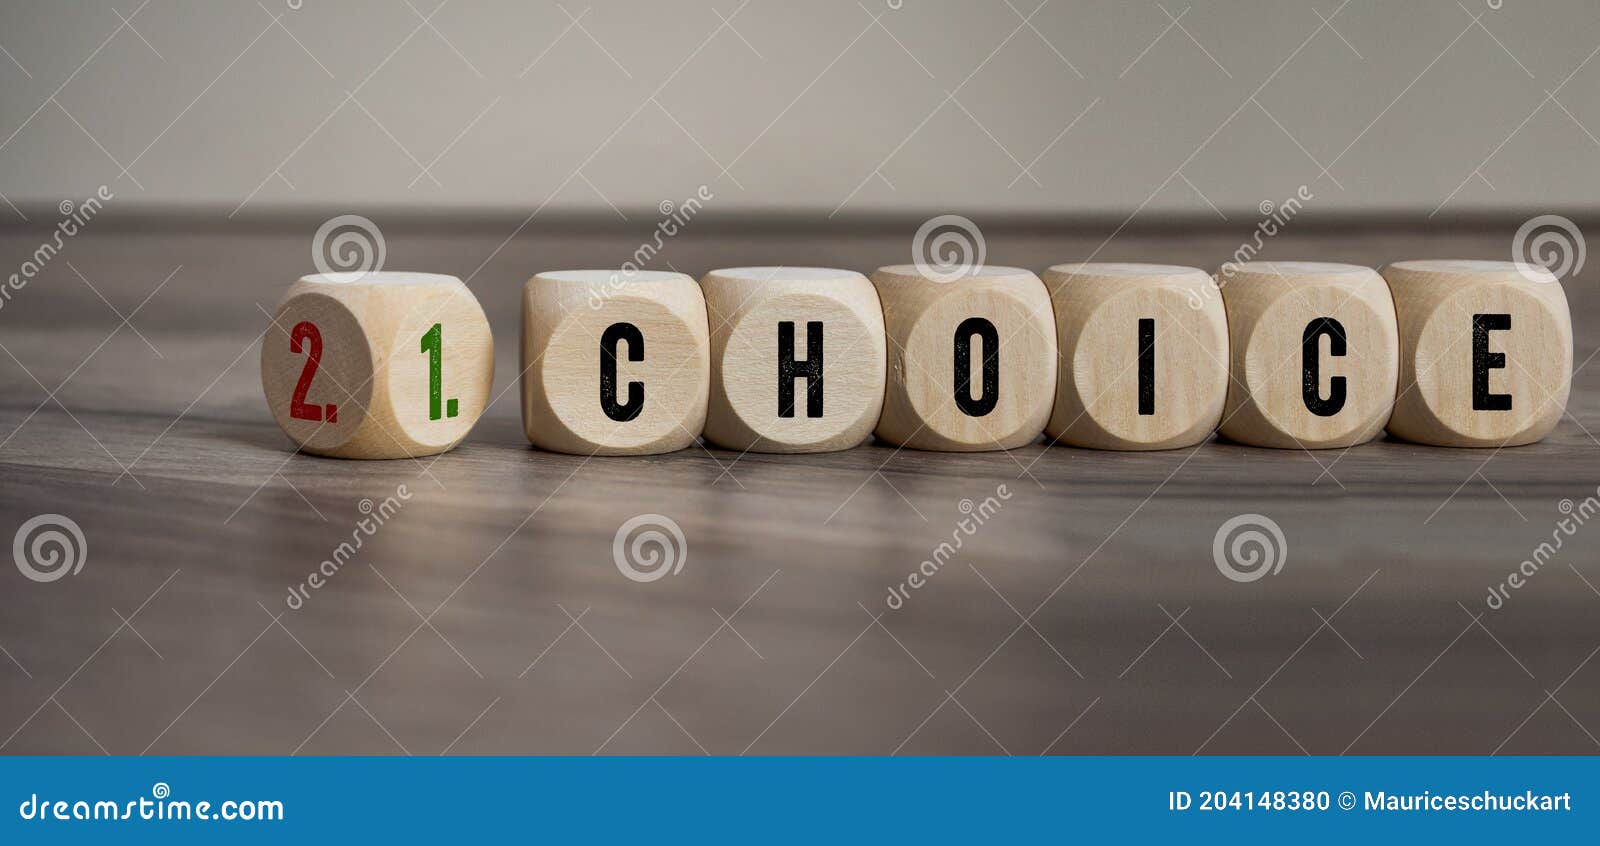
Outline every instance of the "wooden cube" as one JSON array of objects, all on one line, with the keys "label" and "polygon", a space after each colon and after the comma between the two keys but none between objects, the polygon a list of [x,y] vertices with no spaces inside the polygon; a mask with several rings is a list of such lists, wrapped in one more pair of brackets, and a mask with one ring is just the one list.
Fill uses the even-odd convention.
[{"label": "wooden cube", "polygon": [[711,392],[704,435],[710,442],[732,450],[780,453],[805,453],[848,449],[864,441],[877,423],[883,402],[886,362],[883,317],[876,290],[866,277],[854,271],[799,267],[746,267],[712,271],[701,281],[711,332]]},{"label": "wooden cube", "polygon": [[882,304],[888,344],[888,372],[883,411],[874,434],[891,444],[938,451],[975,451],[1013,448],[1031,443],[1042,431],[1053,404],[1057,367],[1057,344],[1049,294],[1040,279],[1029,270],[979,265],[953,281],[929,275],[913,265],[882,267],[871,276]]},{"label": "wooden cube", "polygon": [[1156,450],[1191,446],[1208,438],[1222,417],[1229,382],[1227,317],[1213,277],[1197,268],[1150,264],[1092,263],[1058,265],[1048,269],[1043,278],[1051,293],[1061,359],[1055,391],[1054,409],[1045,430],[1046,437],[1073,446],[1115,450]]},{"label": "wooden cube", "polygon": [[585,455],[639,455],[674,451],[693,444],[705,425],[710,377],[708,332],[704,296],[694,279],[679,273],[637,270],[576,270],[539,273],[525,283],[523,292],[521,378],[524,429],[530,442],[543,450]]},{"label": "wooden cube", "polygon": [[1559,281],[1543,267],[1500,261],[1398,261],[1382,271],[1394,297],[1401,349],[1399,395],[1387,428],[1394,436],[1422,444],[1462,447],[1499,447],[1534,443],[1549,433],[1564,414],[1572,376],[1573,338],[1569,305]]},{"label": "wooden cube", "polygon": [[487,404],[493,380],[493,341],[485,314],[471,291],[455,276],[402,272],[312,274],[297,281],[284,297],[262,342],[261,371],[265,396],[278,425],[305,451],[326,456],[365,459],[413,457],[441,453],[464,439]]},{"label": "wooden cube", "polygon": [[1371,267],[1316,262],[1251,262],[1225,266],[1217,275],[1226,309],[1230,338],[1231,382],[1220,432],[1242,444],[1280,448],[1338,448],[1366,442],[1383,430],[1394,404],[1399,364],[1399,341],[1394,306],[1387,284]]}]

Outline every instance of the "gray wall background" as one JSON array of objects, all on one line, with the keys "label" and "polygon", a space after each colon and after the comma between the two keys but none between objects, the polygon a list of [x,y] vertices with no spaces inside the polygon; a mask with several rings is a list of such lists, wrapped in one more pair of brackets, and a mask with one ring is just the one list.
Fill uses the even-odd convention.
[{"label": "gray wall background", "polygon": [[6,2],[0,16],[0,189],[8,216],[86,196],[105,183],[127,207],[198,207],[229,214],[303,207],[353,213],[388,207],[623,213],[681,201],[706,184],[718,213],[773,209],[808,214],[904,212],[1236,215],[1309,186],[1317,209],[1421,212],[1593,209],[1600,190],[1600,4],[1575,0],[1476,2],[1068,2],[821,2],[513,2],[498,0],[375,2],[119,0],[115,2]]}]

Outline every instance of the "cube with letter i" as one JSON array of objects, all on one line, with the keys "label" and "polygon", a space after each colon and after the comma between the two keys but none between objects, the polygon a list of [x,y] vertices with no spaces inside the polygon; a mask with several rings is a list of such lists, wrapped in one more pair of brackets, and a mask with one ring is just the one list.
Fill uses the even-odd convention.
[{"label": "cube with letter i", "polygon": [[1196,268],[1152,264],[1092,263],[1059,265],[1047,269],[1043,279],[1051,292],[1061,356],[1054,407],[1045,436],[1066,445],[1114,450],[1154,450],[1191,446],[1208,438],[1221,419],[1228,388],[1228,328],[1220,293],[1210,275]]}]

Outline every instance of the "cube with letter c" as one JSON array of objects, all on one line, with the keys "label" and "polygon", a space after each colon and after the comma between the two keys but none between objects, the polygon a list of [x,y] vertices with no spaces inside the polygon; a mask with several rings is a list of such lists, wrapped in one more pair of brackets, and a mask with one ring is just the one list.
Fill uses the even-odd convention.
[{"label": "cube with letter c", "polygon": [[532,445],[545,450],[584,455],[633,455],[669,452],[689,446],[699,437],[706,418],[709,381],[709,350],[705,301],[694,279],[679,273],[639,270],[573,270],[538,273],[524,284],[522,306],[522,407],[525,432]]},{"label": "cube with letter c", "polygon": [[1291,261],[1227,264],[1217,274],[1227,315],[1230,339],[1231,380],[1220,432],[1234,441],[1253,446],[1312,449],[1346,447],[1368,441],[1382,432],[1394,405],[1399,363],[1399,344],[1394,304],[1384,279],[1370,267],[1336,263]]}]

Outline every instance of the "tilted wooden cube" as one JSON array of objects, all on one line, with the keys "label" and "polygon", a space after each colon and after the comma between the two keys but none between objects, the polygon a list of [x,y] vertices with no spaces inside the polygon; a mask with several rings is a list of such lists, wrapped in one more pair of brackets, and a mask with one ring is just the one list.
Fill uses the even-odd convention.
[{"label": "tilted wooden cube", "polygon": [[938,451],[973,451],[1015,448],[1033,442],[1042,431],[1052,409],[1057,371],[1056,335],[1049,295],[1040,279],[1029,270],[981,265],[950,281],[940,281],[911,264],[879,268],[871,277],[883,306],[889,363],[883,411],[875,435],[891,444]]},{"label": "tilted wooden cube", "polygon": [[373,459],[425,456],[451,449],[466,436],[488,403],[494,367],[492,334],[482,308],[469,289],[455,276],[400,272],[325,273],[300,278],[279,305],[262,343],[261,372],[265,396],[278,425],[306,452],[344,458]]},{"label": "tilted wooden cube", "polygon": [[1396,262],[1383,269],[1397,309],[1401,353],[1399,395],[1387,429],[1396,437],[1423,444],[1460,447],[1501,447],[1531,443],[1547,436],[1565,412],[1572,374],[1573,340],[1570,310],[1560,282],[1544,267],[1500,261],[1429,260]]},{"label": "tilted wooden cube", "polygon": [[541,272],[526,282],[523,290],[521,380],[525,433],[532,444],[544,450],[585,455],[639,455],[674,451],[693,444],[705,425],[710,377],[710,352],[704,296],[694,279],[679,273],[637,270],[578,270]]},{"label": "tilted wooden cube", "polygon": [[1117,450],[1155,450],[1191,446],[1208,438],[1222,417],[1229,381],[1228,324],[1220,294],[1210,274],[1195,268],[1156,264],[1094,263],[1056,265],[1042,276],[1051,293],[1061,357],[1053,411],[1045,431],[1047,438],[1072,446]]},{"label": "tilted wooden cube", "polygon": [[1338,448],[1366,442],[1382,431],[1394,406],[1399,364],[1399,342],[1394,306],[1387,283],[1371,267],[1319,262],[1250,262],[1224,266],[1217,276],[1226,308],[1230,338],[1231,382],[1220,432],[1238,443],[1275,448]]},{"label": "tilted wooden cube", "polygon": [[847,449],[864,441],[877,423],[883,402],[886,363],[883,318],[877,292],[867,278],[854,271],[799,267],[745,267],[711,271],[702,281],[711,331],[711,392],[704,434],[710,442],[729,449],[779,453],[805,453]]}]

